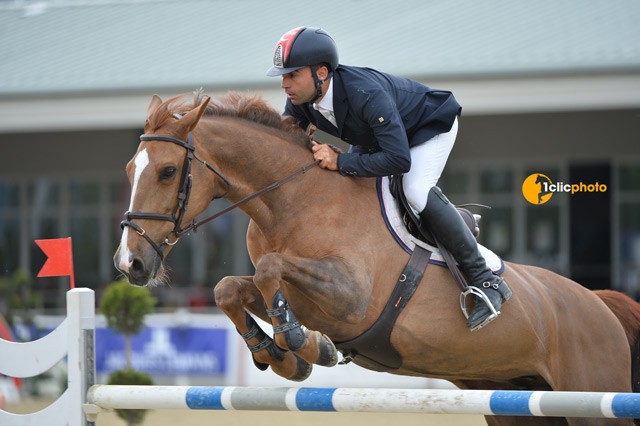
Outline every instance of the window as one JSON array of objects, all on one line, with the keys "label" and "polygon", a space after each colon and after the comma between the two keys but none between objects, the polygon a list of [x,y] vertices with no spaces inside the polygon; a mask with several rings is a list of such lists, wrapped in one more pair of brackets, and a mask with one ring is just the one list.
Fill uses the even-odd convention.
[{"label": "window", "polygon": [[619,289],[636,298],[640,299],[640,163],[633,164],[621,164],[618,170],[618,188],[619,192],[618,219],[619,227],[617,236],[618,244],[618,273]]},{"label": "window", "polygon": [[532,206],[526,207],[526,243],[527,263],[539,266],[560,273],[563,267],[561,263],[563,259],[560,253],[560,238],[561,234],[560,223],[560,208],[557,206]]},{"label": "window", "polygon": [[503,258],[510,259],[513,248],[513,239],[514,229],[513,224],[512,209],[508,207],[493,207],[488,213],[483,215],[480,225],[481,232],[479,238],[479,242],[489,248]]},{"label": "window", "polygon": [[2,271],[7,271],[11,273],[19,268],[19,251],[15,249],[19,247],[20,225],[19,217],[20,217],[19,203],[20,197],[20,188],[18,184],[10,182],[0,182],[0,267]]},{"label": "window", "polygon": [[455,199],[459,198],[463,198],[470,189],[470,173],[465,170],[446,169],[438,183],[438,184],[446,195]]},{"label": "window", "polygon": [[480,173],[480,189],[482,193],[490,194],[509,193],[513,193],[513,171],[509,169],[493,169],[489,170],[485,170]]}]

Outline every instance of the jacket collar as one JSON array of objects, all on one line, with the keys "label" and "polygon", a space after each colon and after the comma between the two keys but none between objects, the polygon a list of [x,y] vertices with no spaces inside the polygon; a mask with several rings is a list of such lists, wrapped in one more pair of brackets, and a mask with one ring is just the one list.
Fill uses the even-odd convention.
[{"label": "jacket collar", "polygon": [[338,129],[338,136],[342,135],[343,126],[347,115],[348,106],[347,101],[347,97],[340,74],[340,66],[334,72],[332,77],[333,89],[333,107]]},{"label": "jacket collar", "polygon": [[312,103],[312,107],[317,110],[322,109],[334,112],[333,101],[333,85],[334,81],[331,77],[327,91],[319,103]]}]

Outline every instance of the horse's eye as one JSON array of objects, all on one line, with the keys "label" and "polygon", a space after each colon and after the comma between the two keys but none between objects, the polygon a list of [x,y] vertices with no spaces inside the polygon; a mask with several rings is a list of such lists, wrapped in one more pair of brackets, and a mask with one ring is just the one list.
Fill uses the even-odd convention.
[{"label": "horse's eye", "polygon": [[161,171],[160,175],[160,179],[163,180],[167,180],[171,178],[175,175],[176,171],[176,167],[166,167]]}]

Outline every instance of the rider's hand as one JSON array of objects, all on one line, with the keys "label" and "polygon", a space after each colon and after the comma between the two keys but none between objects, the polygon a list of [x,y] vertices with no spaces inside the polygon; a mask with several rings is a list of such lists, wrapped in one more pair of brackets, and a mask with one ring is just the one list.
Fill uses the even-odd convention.
[{"label": "rider's hand", "polygon": [[338,153],[333,149],[329,146],[325,144],[320,144],[312,140],[312,150],[314,159],[320,161],[319,166],[326,169],[331,170],[338,171],[337,159],[338,161]]}]

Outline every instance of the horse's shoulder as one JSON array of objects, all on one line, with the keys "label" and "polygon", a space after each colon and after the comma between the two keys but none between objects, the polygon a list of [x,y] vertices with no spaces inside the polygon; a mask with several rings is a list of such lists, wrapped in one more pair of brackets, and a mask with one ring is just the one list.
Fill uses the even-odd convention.
[{"label": "horse's shoulder", "polygon": [[260,258],[265,254],[273,251],[273,249],[257,224],[252,220],[250,220],[247,230],[247,236],[246,240],[248,253],[253,264],[255,265]]}]

